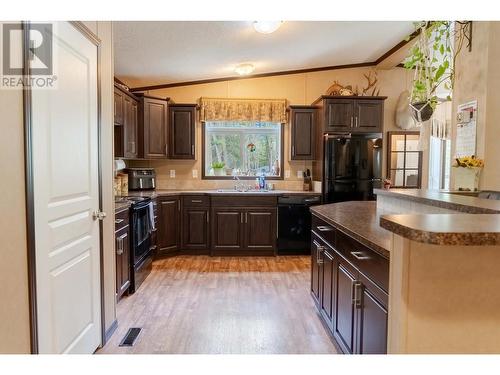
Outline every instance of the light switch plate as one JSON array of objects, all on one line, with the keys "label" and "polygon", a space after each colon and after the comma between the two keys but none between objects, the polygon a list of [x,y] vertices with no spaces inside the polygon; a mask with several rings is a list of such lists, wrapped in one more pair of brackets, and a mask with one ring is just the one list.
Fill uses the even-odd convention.
[{"label": "light switch plate", "polygon": [[301,179],[302,177],[303,179],[303,171],[299,170],[298,172],[297,170],[297,178]]},{"label": "light switch plate", "polygon": [[285,178],[290,178],[290,170],[285,170]]},{"label": "light switch plate", "polygon": [[198,171],[197,169],[193,169],[192,172],[192,177],[194,178],[198,178]]},{"label": "light switch plate", "polygon": [[170,178],[175,178],[176,174],[176,170],[170,170]]}]

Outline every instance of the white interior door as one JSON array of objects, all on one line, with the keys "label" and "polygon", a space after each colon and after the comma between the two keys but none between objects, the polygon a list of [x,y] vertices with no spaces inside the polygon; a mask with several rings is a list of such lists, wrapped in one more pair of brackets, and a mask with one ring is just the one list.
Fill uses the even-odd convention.
[{"label": "white interior door", "polygon": [[93,212],[99,209],[98,146],[97,47],[70,23],[60,22],[54,24],[54,58],[57,62],[57,89],[33,89],[32,94],[32,132],[36,262],[38,341],[40,353],[93,353],[101,343],[100,268],[100,240],[99,221],[93,219]]}]

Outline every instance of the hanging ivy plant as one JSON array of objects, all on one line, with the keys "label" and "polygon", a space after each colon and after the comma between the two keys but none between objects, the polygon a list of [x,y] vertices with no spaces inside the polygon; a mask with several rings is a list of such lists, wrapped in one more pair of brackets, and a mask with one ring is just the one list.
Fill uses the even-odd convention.
[{"label": "hanging ivy plant", "polygon": [[415,71],[411,93],[410,105],[414,119],[419,122],[428,121],[439,102],[436,92],[441,85],[449,93],[445,100],[451,100],[451,92],[453,88],[455,76],[454,69],[456,58],[462,48],[465,38],[465,27],[461,25],[455,25],[455,21],[423,21],[415,24],[415,31],[419,33],[417,41],[404,61],[404,68]]}]

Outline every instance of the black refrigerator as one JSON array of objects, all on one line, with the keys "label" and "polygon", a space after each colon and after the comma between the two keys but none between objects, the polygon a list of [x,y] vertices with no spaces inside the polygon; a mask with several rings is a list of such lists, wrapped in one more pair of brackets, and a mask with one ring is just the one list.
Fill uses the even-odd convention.
[{"label": "black refrigerator", "polygon": [[331,134],[325,135],[324,156],[323,202],[328,203],[358,200],[375,200],[373,189],[382,187],[382,136],[379,132],[369,134]]}]

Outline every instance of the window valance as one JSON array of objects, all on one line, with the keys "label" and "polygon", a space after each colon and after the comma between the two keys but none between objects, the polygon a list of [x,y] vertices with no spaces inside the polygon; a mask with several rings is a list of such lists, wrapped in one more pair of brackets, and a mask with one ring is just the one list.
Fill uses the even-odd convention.
[{"label": "window valance", "polygon": [[212,98],[202,98],[200,100],[200,117],[201,121],[256,121],[275,122],[286,123],[286,112],[287,106],[286,99],[234,99]]}]

